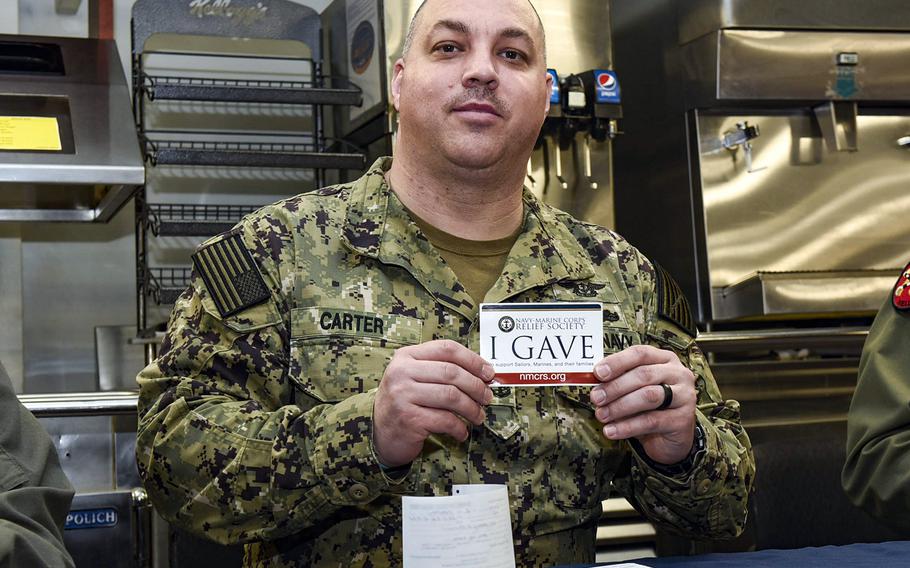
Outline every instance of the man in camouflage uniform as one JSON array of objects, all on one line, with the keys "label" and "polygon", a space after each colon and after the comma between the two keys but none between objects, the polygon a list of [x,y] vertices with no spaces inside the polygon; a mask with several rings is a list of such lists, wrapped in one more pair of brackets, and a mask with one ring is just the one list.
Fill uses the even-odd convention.
[{"label": "man in camouflage uniform", "polygon": [[910,263],[899,274],[888,300],[878,313],[863,348],[857,384],[848,415],[847,454],[842,476],[844,490],[852,501],[903,535],[910,535],[910,453],[907,449],[910,442]]},{"label": "man in camouflage uniform", "polygon": [[[247,566],[398,566],[402,563],[401,495],[449,495],[453,484],[488,483],[508,486],[517,564],[530,567],[593,561],[595,531],[603,500],[615,489],[655,522],[695,538],[730,537],[741,531],[754,470],[750,443],[740,424],[738,403],[723,400],[695,340],[689,307],[672,280],[617,235],[546,206],[522,187],[527,161],[547,111],[550,82],[546,72],[542,24],[527,0],[431,0],[415,15],[402,58],[396,64],[391,93],[400,118],[395,160],[381,159],[358,181],[287,199],[246,217],[234,230],[204,243],[194,256],[196,278],[177,302],[159,358],[140,374],[139,468],[154,504],[168,521],[223,543],[245,542]],[[478,303],[483,302],[600,301],[604,306],[604,348],[609,355],[596,366],[597,387],[491,388],[492,368],[478,356]],[[453,252],[452,242],[496,247],[508,242],[499,264],[478,253]],[[494,277],[480,287],[476,267]]]}]

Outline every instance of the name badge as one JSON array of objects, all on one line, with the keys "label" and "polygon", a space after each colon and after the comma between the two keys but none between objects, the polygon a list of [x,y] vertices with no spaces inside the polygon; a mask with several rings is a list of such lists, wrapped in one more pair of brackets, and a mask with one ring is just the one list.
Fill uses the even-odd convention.
[{"label": "name badge", "polygon": [[599,384],[593,373],[593,367],[604,355],[602,304],[594,302],[571,303],[480,304],[480,355],[492,364],[496,373],[494,381],[501,385],[524,386],[580,384]]}]

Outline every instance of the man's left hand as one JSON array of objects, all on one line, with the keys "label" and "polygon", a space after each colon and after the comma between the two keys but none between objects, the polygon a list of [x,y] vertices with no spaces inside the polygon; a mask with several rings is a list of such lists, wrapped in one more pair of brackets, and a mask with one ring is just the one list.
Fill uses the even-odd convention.
[{"label": "man's left hand", "polygon": [[[596,406],[595,417],[604,424],[604,436],[611,440],[637,438],[650,459],[661,464],[676,464],[688,456],[694,442],[696,400],[695,375],[683,365],[675,353],[645,345],[636,345],[606,357],[595,365],[595,377],[603,383],[592,388],[591,401]],[[672,402],[666,409],[657,410],[666,397],[662,383],[672,389]]]}]

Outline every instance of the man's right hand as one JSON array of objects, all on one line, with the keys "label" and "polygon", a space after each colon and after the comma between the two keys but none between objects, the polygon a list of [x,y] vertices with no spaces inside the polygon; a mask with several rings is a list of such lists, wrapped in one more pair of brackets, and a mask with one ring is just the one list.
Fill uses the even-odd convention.
[{"label": "man's right hand", "polygon": [[373,420],[373,442],[379,461],[385,466],[394,467],[410,463],[420,454],[425,440],[430,434],[446,434],[460,441],[465,441],[470,433],[464,421],[480,426],[485,420],[485,407],[492,400],[493,394],[488,384],[494,377],[493,367],[477,354],[452,340],[435,340],[397,350],[386,369],[374,401]]}]

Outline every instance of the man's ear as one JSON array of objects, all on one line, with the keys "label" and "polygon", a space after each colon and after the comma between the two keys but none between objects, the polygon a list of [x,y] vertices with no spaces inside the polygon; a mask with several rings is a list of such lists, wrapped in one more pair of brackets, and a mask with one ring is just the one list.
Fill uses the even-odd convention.
[{"label": "man's ear", "polygon": [[399,110],[401,83],[403,78],[404,66],[405,68],[403,59],[399,58],[395,63],[393,73],[391,84],[392,103],[397,112]]},{"label": "man's ear", "polygon": [[546,78],[547,94],[545,99],[544,118],[548,115],[551,103],[550,101],[551,97],[550,95],[552,91],[553,83],[553,76],[548,72],[546,72]]}]

